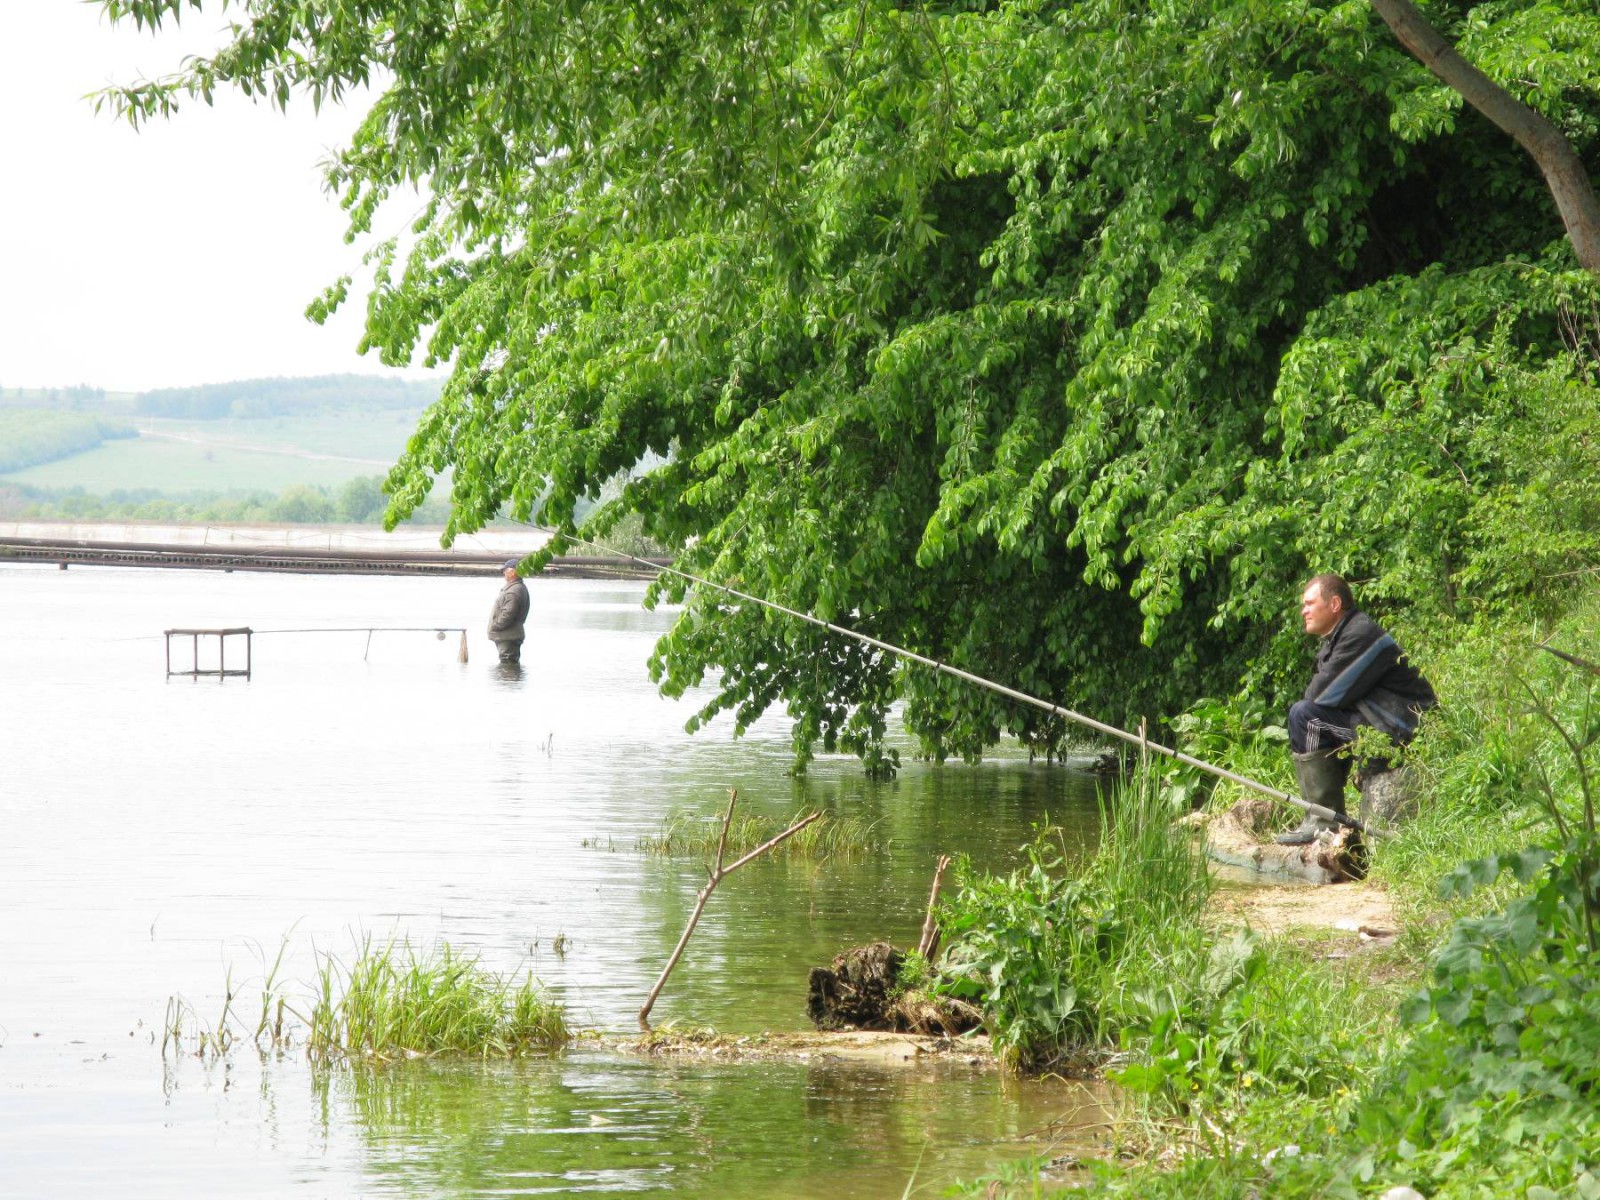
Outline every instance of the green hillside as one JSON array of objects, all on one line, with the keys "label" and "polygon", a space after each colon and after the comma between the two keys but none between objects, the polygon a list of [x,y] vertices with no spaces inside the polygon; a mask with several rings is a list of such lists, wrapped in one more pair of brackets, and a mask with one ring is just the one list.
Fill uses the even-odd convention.
[{"label": "green hillside", "polygon": [[41,488],[61,489],[80,488],[93,493],[149,489],[168,494],[247,489],[277,491],[297,483],[337,485],[355,477],[384,474],[403,448],[416,419],[410,413],[323,414],[244,421],[185,422],[144,418],[136,421],[139,437],[100,444],[83,452],[24,469],[0,473],[0,479]]},{"label": "green hillside", "polygon": [[438,383],[346,374],[299,378],[275,378],[240,380],[183,388],[158,389],[137,394],[132,405],[136,415],[204,420],[300,415],[313,412],[392,411],[418,414],[439,395]]},{"label": "green hillside", "polygon": [[[98,496],[121,491],[173,496],[250,491],[278,492],[300,484],[336,489],[354,478],[384,475],[403,449],[421,413],[437,396],[437,383],[340,375],[290,379],[256,379],[125,395],[87,387],[0,391],[0,480],[45,493],[78,490]],[[115,421],[100,414],[122,413]]]},{"label": "green hillside", "polygon": [[0,473],[21,470],[79,455],[104,445],[108,439],[129,439],[137,435],[134,427],[125,421],[113,420],[91,413],[34,407],[0,407]]}]

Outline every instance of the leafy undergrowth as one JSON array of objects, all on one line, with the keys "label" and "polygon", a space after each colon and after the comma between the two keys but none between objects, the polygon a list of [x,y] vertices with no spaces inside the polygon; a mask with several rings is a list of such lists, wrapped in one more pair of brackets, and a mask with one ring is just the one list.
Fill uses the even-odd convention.
[{"label": "leafy undergrowth", "polygon": [[[1545,639],[1570,657],[1561,661],[1497,631],[1459,642],[1429,668],[1447,705],[1431,718],[1409,761],[1423,785],[1423,815],[1374,852],[1374,876],[1400,907],[1409,932],[1393,947],[1329,961],[1302,938],[1200,933],[1168,912],[1162,937],[1107,939],[1075,963],[1085,1016],[1070,1031],[1080,1041],[1116,1042],[1107,1073],[1143,1097],[1104,1158],[1071,1165],[1071,1184],[1089,1194],[1149,1197],[1367,1197],[1404,1184],[1432,1199],[1600,1197],[1600,845],[1595,810],[1600,783],[1600,603],[1587,599]],[[966,1186],[989,1196],[1042,1194],[1062,1187],[1062,1165],[1043,1159]],[[1085,902],[1087,884],[1079,881],[1077,917],[1096,910],[1103,922],[1124,909]]]}]

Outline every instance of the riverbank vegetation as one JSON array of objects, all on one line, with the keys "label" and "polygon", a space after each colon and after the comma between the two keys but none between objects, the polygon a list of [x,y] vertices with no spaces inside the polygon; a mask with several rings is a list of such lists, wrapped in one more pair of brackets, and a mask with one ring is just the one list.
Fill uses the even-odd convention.
[{"label": "riverbank vegetation", "polygon": [[[1430,1197],[1600,1195],[1600,969],[1595,807],[1600,776],[1600,602],[1590,588],[1568,593],[1565,614],[1540,624],[1495,623],[1450,640],[1418,627],[1409,642],[1443,697],[1408,761],[1422,787],[1420,815],[1374,849],[1372,881],[1390,892],[1405,931],[1397,941],[1367,943],[1302,929],[1266,936],[1207,919],[1203,884],[1162,868],[1185,836],[1164,821],[1193,798],[1178,789],[1135,788],[1119,803],[1099,857],[1076,877],[1053,871],[1047,852],[1007,879],[972,879],[951,903],[950,985],[983,993],[996,1039],[1022,1062],[1047,1067],[1065,1055],[1102,1070],[1142,1098],[1096,1162],[1073,1161],[1072,1176],[1090,1193],[1147,1197],[1368,1196],[1403,1183]],[[1287,765],[1270,738],[1239,737],[1230,765],[1268,776]],[[1032,1195],[1062,1164],[1041,1163],[986,1181],[999,1194]],[[1215,710],[1188,728],[1210,731],[1223,721]],[[1535,637],[1582,661],[1568,662],[1536,647]],[[1226,706],[1247,729],[1253,705]],[[1139,885],[1119,887],[1125,860]],[[1230,757],[1213,736],[1208,753]]]},{"label": "riverbank vegetation", "polygon": [[309,1011],[306,1047],[311,1056],[378,1059],[452,1053],[490,1057],[561,1048],[572,1036],[562,1007],[551,999],[530,973],[520,980],[484,969],[474,958],[458,954],[445,944],[421,954],[409,946],[389,944],[378,948],[367,942],[348,965],[327,954],[320,958],[316,994]]}]

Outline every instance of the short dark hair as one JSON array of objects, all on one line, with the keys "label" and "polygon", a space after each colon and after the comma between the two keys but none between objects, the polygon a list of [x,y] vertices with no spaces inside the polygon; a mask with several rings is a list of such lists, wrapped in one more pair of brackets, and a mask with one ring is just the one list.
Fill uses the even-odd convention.
[{"label": "short dark hair", "polygon": [[1336,598],[1340,600],[1342,610],[1346,612],[1352,611],[1355,607],[1352,592],[1347,582],[1340,575],[1333,573],[1323,573],[1315,576],[1306,583],[1306,590],[1316,587],[1323,598]]}]

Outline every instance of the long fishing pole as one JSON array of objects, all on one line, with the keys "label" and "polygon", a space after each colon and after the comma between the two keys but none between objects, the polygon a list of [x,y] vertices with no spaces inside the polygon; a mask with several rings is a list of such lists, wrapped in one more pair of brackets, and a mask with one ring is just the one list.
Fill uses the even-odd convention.
[{"label": "long fishing pole", "polygon": [[574,534],[559,533],[528,522],[518,522],[550,535],[612,553],[661,573],[669,573],[706,588],[713,589],[866,644],[903,659],[909,660],[1129,743],[1280,801],[1292,804],[1316,816],[1364,832],[1374,832],[1360,820],[1150,740],[1141,733],[1131,733],[1088,716],[885,641],[737,589],[632,555],[611,550]]}]

